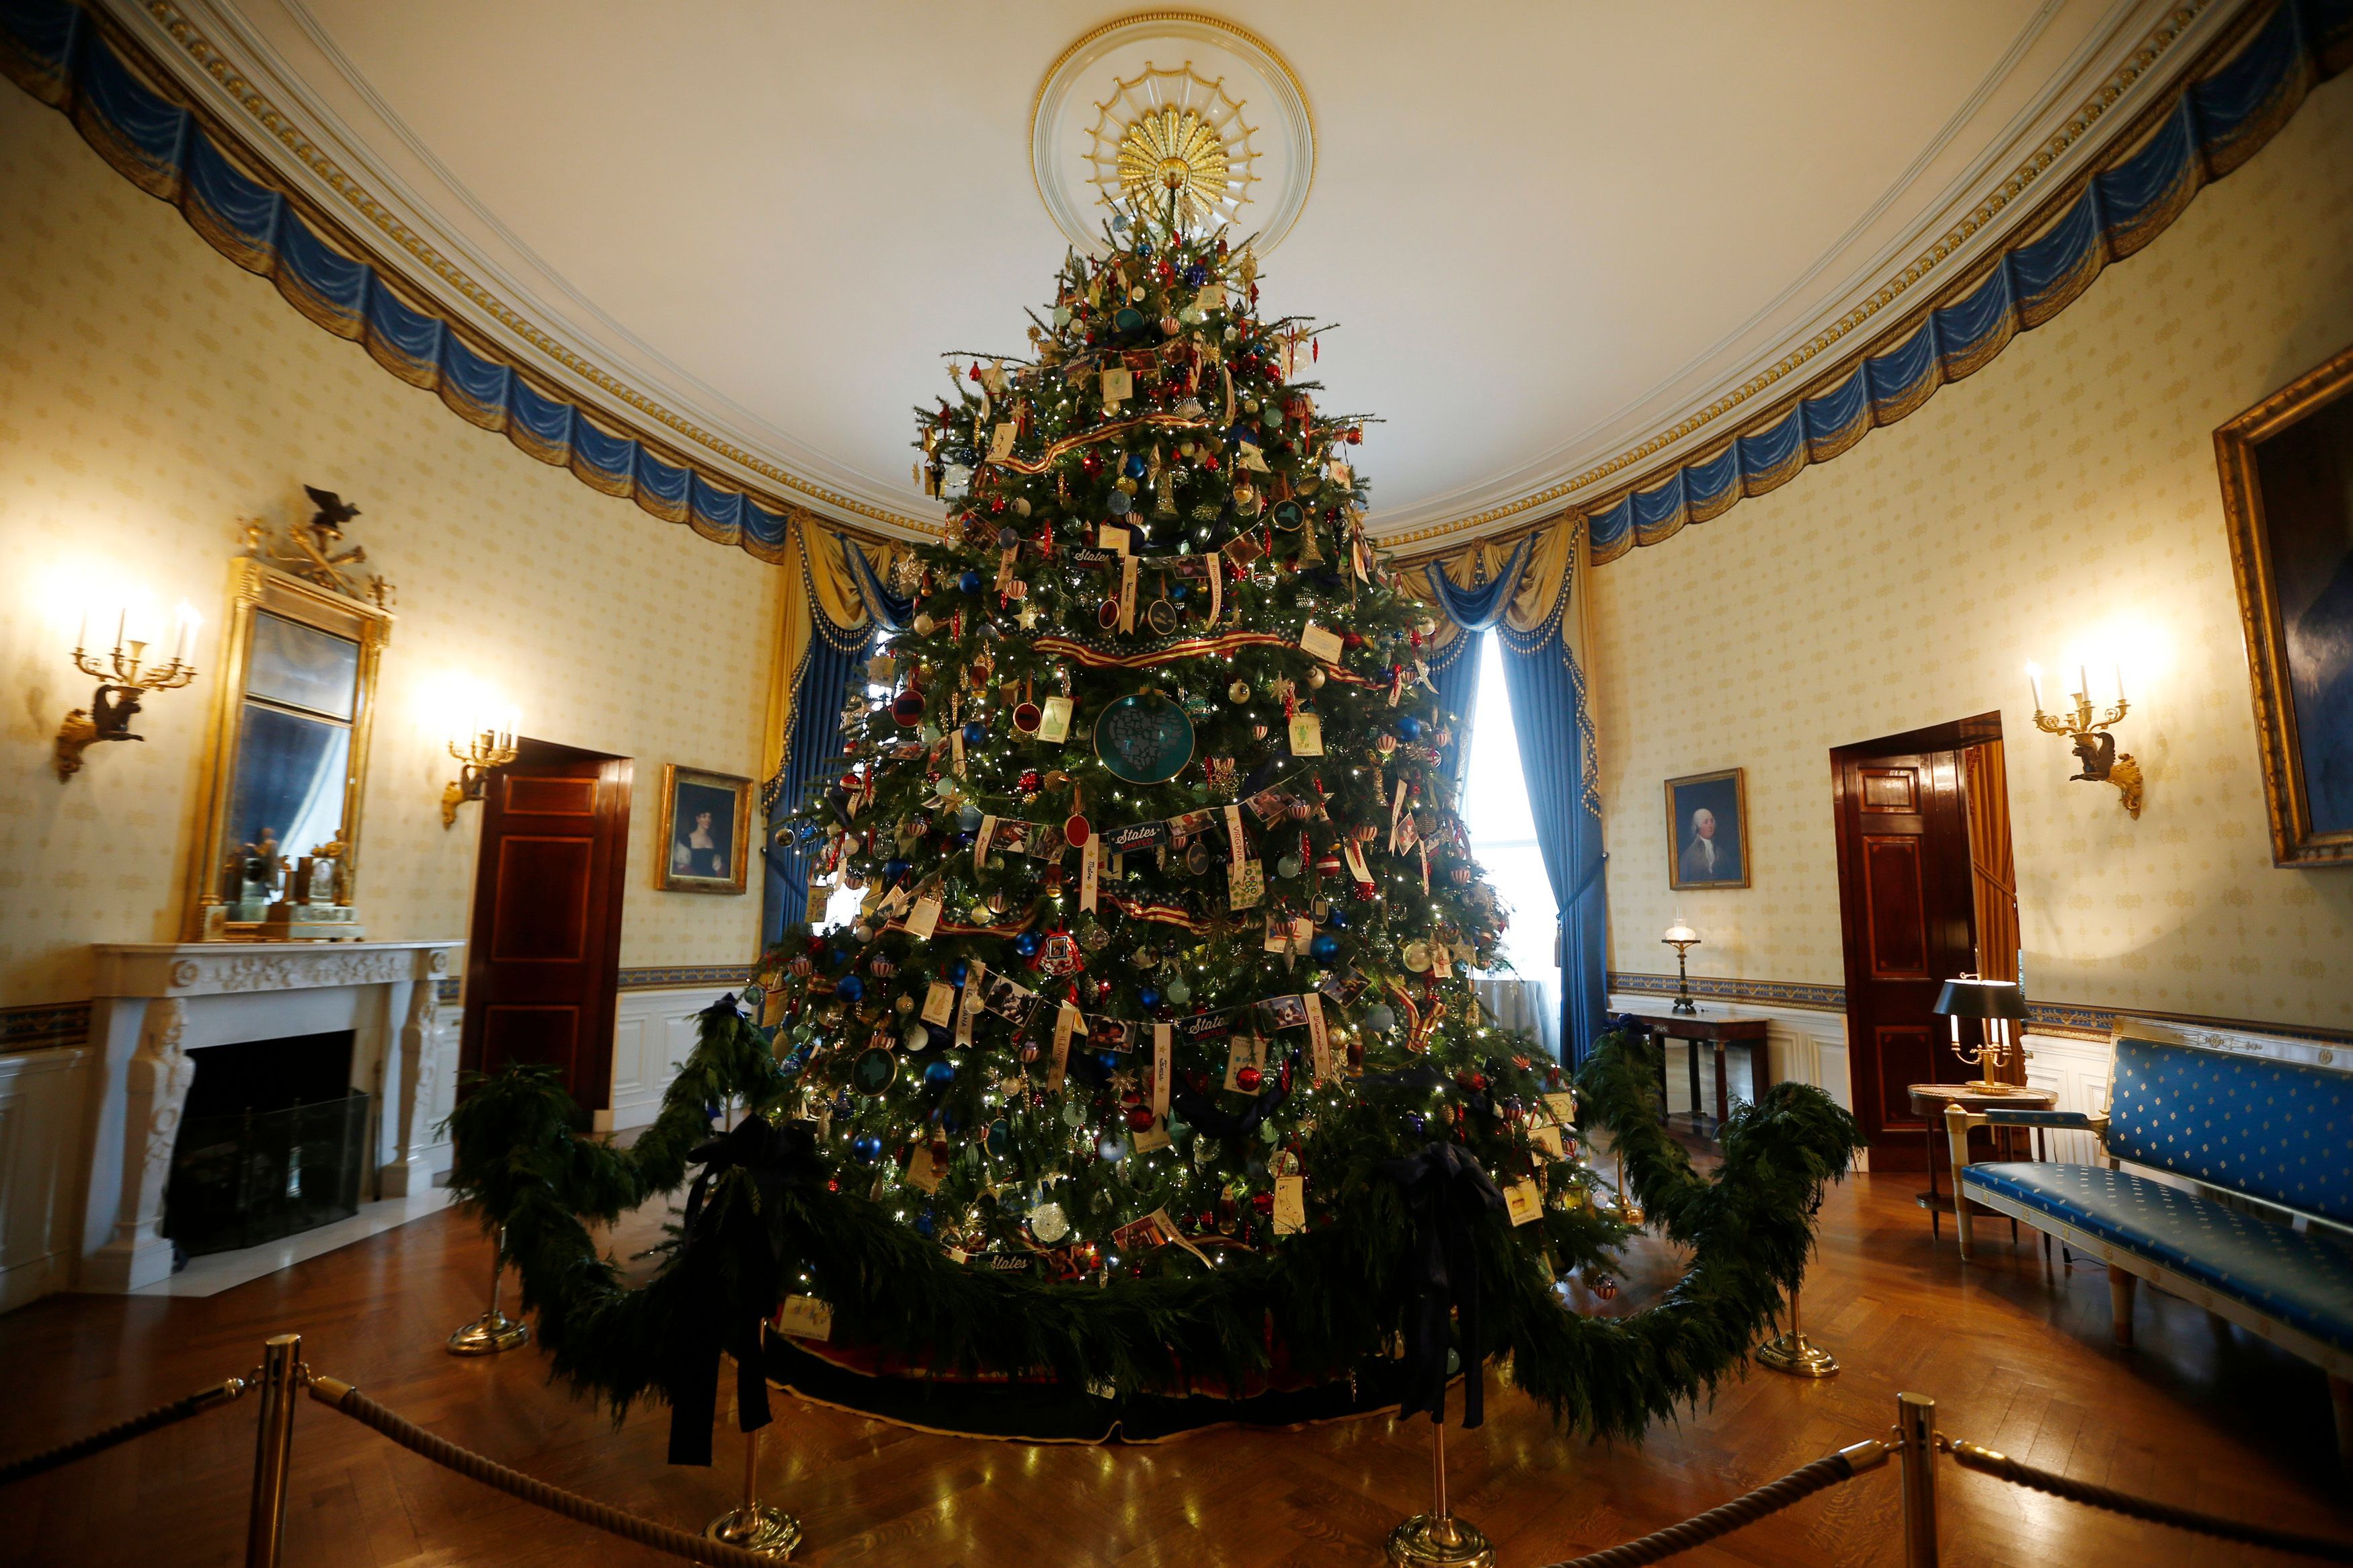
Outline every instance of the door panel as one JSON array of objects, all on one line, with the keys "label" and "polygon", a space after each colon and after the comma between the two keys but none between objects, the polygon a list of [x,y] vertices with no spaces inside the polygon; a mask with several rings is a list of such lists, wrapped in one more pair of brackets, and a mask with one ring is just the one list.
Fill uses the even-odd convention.
[{"label": "door panel", "polygon": [[494,1071],[515,1062],[555,1067],[576,1103],[592,1111],[610,1107],[614,1018],[631,776],[630,761],[527,740],[485,795],[466,984],[460,1064],[474,1071]]},{"label": "door panel", "polygon": [[1876,1168],[1918,1169],[1925,1157],[1926,1125],[1908,1104],[1911,1083],[1965,1080],[1971,1073],[1946,1046],[1945,1022],[1932,1012],[1943,980],[1973,969],[1974,917],[1970,828],[1964,793],[1961,736],[1938,746],[1918,734],[1832,752],[1846,965],[1853,1100]]},{"label": "door panel", "polygon": [[1928,944],[1918,837],[1865,836],[1863,840],[1867,931],[1873,979],[1925,979]]}]

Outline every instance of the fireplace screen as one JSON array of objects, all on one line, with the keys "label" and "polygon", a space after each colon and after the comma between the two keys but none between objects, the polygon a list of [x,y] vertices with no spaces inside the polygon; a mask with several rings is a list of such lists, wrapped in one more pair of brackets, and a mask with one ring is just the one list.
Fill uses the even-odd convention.
[{"label": "fireplace screen", "polygon": [[179,1131],[166,1196],[164,1232],[189,1257],[252,1247],[356,1215],[371,1097],[354,1090],[344,1097],[280,1109],[188,1117]]}]

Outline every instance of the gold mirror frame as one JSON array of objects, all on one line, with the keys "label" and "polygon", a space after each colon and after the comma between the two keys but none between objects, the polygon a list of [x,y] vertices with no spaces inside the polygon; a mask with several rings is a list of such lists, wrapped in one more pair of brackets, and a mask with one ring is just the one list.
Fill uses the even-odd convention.
[{"label": "gold mirror frame", "polygon": [[[362,810],[381,655],[395,619],[390,610],[281,571],[255,554],[234,560],[204,795],[205,812],[190,863],[188,909],[184,940],[194,942],[358,940],[364,935],[354,903],[361,862]],[[339,838],[343,848],[330,897],[293,905],[291,889],[263,921],[237,921],[221,893],[221,878],[242,742],[256,616],[264,612],[359,645]],[[288,846],[294,855],[306,852],[309,846]]]}]

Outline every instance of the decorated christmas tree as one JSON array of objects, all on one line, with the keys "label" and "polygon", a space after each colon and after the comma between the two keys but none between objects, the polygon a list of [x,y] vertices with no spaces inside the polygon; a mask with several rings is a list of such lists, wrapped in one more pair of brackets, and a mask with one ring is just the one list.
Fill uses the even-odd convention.
[{"label": "decorated christmas tree", "polygon": [[[1103,255],[1068,259],[1028,358],[958,358],[955,396],[920,413],[921,474],[946,502],[945,532],[898,572],[904,625],[847,696],[841,758],[797,825],[822,871],[812,902],[855,892],[855,919],[788,935],[742,994],[714,1002],[654,1121],[626,1149],[596,1138],[550,1070],[520,1065],[472,1085],[452,1118],[455,1190],[501,1236],[557,1373],[620,1408],[656,1390],[672,1405],[672,1461],[709,1463],[719,1356],[734,1355],[743,1428],[767,1421],[765,1382],[931,1429],[1043,1437],[1138,1436],[1233,1418],[1283,1424],[1384,1407],[1439,1412],[1459,1370],[1465,1422],[1479,1421],[1483,1360],[1508,1353],[1514,1384],[1578,1431],[1630,1436],[1734,1372],[1804,1270],[1813,1207],[1859,1142],[1851,1118],[1811,1087],[1775,1084],[1726,1122],[1717,1173],[1703,1179],[1660,1121],[1655,1047],[1622,1024],[1596,1044],[1573,1094],[1556,1065],[1482,1014],[1471,976],[1493,963],[1506,916],[1468,851],[1444,765],[1453,730],[1423,670],[1433,624],[1365,537],[1360,419],[1319,412],[1314,323],[1263,317],[1249,247],[1179,231],[1172,214],[1115,222]],[[1611,1294],[1600,1269],[1644,1214],[1694,1259],[1662,1301],[1622,1319],[1585,1315],[1567,1276]],[[662,1268],[632,1289],[588,1226],[689,1187]],[[1577,1132],[1607,1128],[1625,1174],[1615,1203],[1599,1199]]]},{"label": "decorated christmas tree", "polygon": [[[953,359],[954,395],[919,412],[920,480],[947,503],[944,534],[899,567],[909,617],[848,697],[840,768],[802,818],[825,879],[862,895],[855,920],[820,934],[789,936],[763,969],[764,1013],[844,1189],[856,1184],[948,1251],[1066,1279],[1210,1267],[1221,1245],[1270,1248],[1339,1218],[1382,1163],[1449,1142],[1472,1152],[1505,1194],[1533,1266],[1560,1271],[1590,1261],[1598,1241],[1558,1069],[1482,1016],[1470,977],[1493,965],[1507,915],[1471,856],[1443,759],[1454,735],[1426,671],[1435,625],[1365,535],[1364,419],[1319,408],[1317,324],[1260,312],[1260,270],[1249,245],[1181,231],[1175,205],[1113,218],[1103,255],[1069,257],[1026,355]],[[1528,1225],[1547,1208],[1588,1210],[1577,1227]]]}]

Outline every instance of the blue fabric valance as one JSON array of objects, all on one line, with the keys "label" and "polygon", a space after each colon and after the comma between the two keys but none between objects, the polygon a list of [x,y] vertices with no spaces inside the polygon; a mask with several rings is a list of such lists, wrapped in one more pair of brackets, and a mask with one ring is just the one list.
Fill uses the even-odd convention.
[{"label": "blue fabric valance", "polygon": [[858,591],[871,622],[893,632],[906,628],[913,616],[913,597],[891,592],[866,555],[852,540],[843,536],[839,542],[848,572]]},{"label": "blue fabric valance", "polygon": [[1484,582],[1467,587],[1457,584],[1440,565],[1429,572],[1427,580],[1440,607],[1461,631],[1473,634],[1484,632],[1499,625],[1511,606],[1517,584],[1527,561],[1533,540],[1523,538]]},{"label": "blue fabric valance", "polygon": [[445,315],[404,298],[390,277],[322,216],[253,173],[207,132],[193,112],[156,87],[123,56],[127,42],[71,0],[0,0],[0,73],[68,116],[92,148],[140,188],[175,205],[196,233],[242,268],[270,279],[287,302],[327,331],[361,343],[380,365],[410,384],[436,393],[459,417],[505,436],[518,448],[655,516],[774,563],[785,560],[797,507],[747,493],[628,433],[614,429],[565,394],[534,384],[514,363]]},{"label": "blue fabric valance", "polygon": [[2137,136],[2123,137],[2091,175],[2066,187],[2057,205],[1947,293],[1893,331],[1894,342],[1830,373],[1811,389],[1662,474],[1654,471],[1588,511],[1590,557],[1597,564],[1720,515],[1745,497],[1763,494],[1853,446],[1873,427],[1893,424],[1916,410],[1940,387],[1981,369],[2018,335],[2051,320],[2084,292],[2107,265],[2135,254],[2179,216],[2200,188],[2242,164],[2286,122],[2313,86],[2353,64],[2353,0],[2275,0],[2251,12],[2150,110]]}]

